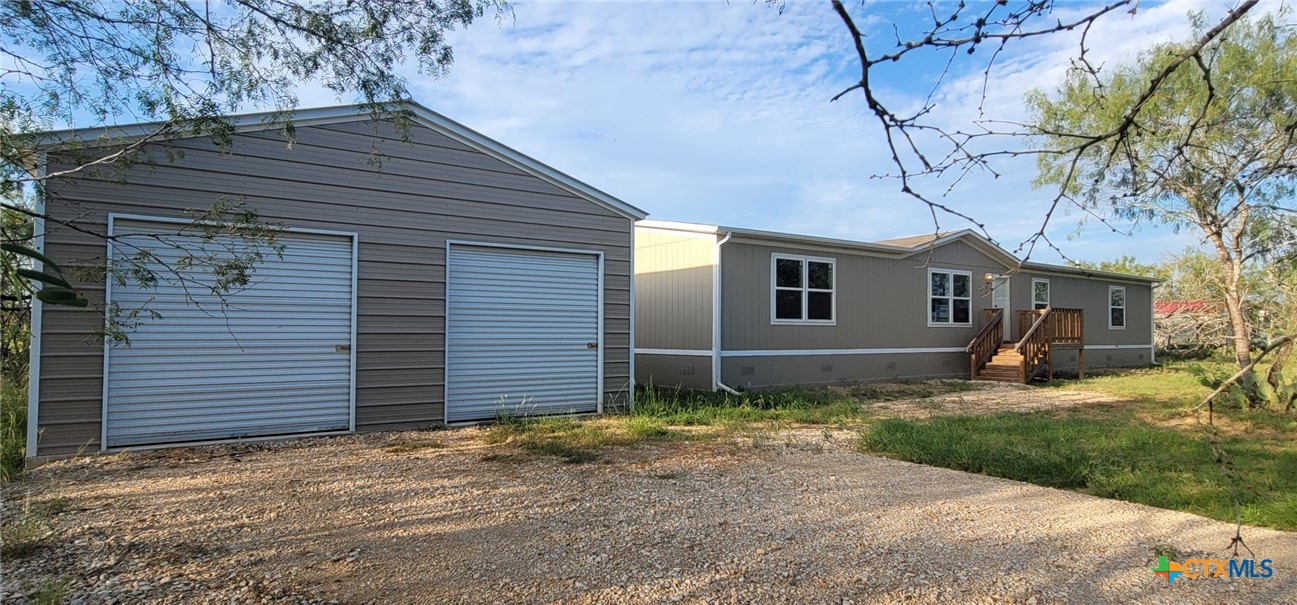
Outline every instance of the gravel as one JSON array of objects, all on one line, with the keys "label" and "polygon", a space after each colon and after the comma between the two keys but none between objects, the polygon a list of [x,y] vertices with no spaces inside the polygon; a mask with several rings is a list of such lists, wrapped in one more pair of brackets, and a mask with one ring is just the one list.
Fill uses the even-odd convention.
[{"label": "gravel", "polygon": [[1274,575],[1267,579],[1180,579],[1170,586],[1151,572],[1155,549],[1173,548],[1185,557],[1225,558],[1233,526],[1192,515],[864,455],[851,450],[854,432],[796,429],[722,442],[652,443],[606,450],[596,464],[565,464],[553,457],[523,453],[511,444],[487,445],[483,428],[446,431],[386,433],[252,445],[176,449],[59,461],[36,470],[32,482],[5,488],[7,513],[25,506],[48,509],[49,544],[24,558],[5,561],[0,603],[25,603],[61,584],[66,603],[835,603],[1297,603],[1297,534],[1246,527],[1244,536],[1258,559],[1273,559]]}]

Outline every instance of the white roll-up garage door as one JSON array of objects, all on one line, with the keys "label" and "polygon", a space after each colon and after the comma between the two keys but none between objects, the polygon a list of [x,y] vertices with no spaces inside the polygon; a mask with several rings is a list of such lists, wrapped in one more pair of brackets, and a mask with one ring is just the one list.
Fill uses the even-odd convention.
[{"label": "white roll-up garage door", "polygon": [[447,307],[446,421],[451,422],[490,419],[505,415],[535,415],[597,412],[600,398],[601,258],[597,253],[571,253],[452,244],[448,250]]},{"label": "white roll-up garage door", "polygon": [[133,279],[109,284],[109,303],[124,312],[147,309],[137,316],[138,325],[128,331],[129,345],[106,346],[104,443],[116,447],[344,430],[353,428],[353,237],[291,231],[277,236],[283,253],[266,248],[248,287],[222,296],[212,293],[210,267],[173,274],[169,269],[186,253],[220,258],[248,245],[248,241],[230,237],[208,239],[180,230],[181,225],[115,218],[112,229],[118,240],[111,253],[118,260],[143,251],[157,259],[148,261],[158,278],[156,287],[145,287]]}]

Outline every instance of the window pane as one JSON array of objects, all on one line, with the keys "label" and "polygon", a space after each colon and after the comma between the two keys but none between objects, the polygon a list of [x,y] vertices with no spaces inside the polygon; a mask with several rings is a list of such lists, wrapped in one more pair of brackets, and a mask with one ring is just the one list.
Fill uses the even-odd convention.
[{"label": "window pane", "polygon": [[1110,310],[1111,314],[1111,325],[1114,327],[1125,327],[1124,316],[1124,308],[1113,308]]},{"label": "window pane", "polygon": [[950,319],[949,314],[949,301],[945,299],[931,299],[931,321],[934,323],[949,323]]},{"label": "window pane", "polygon": [[969,287],[970,281],[970,277],[966,275],[956,274],[953,277],[953,296],[958,297],[970,297]]},{"label": "window pane", "polygon": [[784,259],[776,259],[776,285],[780,287],[802,287],[802,262],[798,260]]},{"label": "window pane", "polygon": [[949,296],[949,279],[950,275],[946,273],[931,273],[931,294],[934,296]]},{"label": "window pane", "polygon": [[1049,300],[1049,282],[1033,282],[1033,290],[1034,288],[1033,302],[1041,304],[1048,304]]},{"label": "window pane", "polygon": [[953,300],[953,323],[970,323],[971,309],[971,301],[967,300]]},{"label": "window pane", "polygon": [[1117,307],[1125,307],[1125,293],[1124,289],[1115,289],[1110,291],[1110,306]]},{"label": "window pane", "polygon": [[833,264],[808,261],[808,287],[815,289],[833,289]]},{"label": "window pane", "polygon": [[792,319],[799,320],[803,319],[802,312],[802,294],[800,290],[776,290],[776,319]]},{"label": "window pane", "polygon": [[832,308],[833,294],[828,292],[808,292],[808,319],[815,320],[832,320]]}]

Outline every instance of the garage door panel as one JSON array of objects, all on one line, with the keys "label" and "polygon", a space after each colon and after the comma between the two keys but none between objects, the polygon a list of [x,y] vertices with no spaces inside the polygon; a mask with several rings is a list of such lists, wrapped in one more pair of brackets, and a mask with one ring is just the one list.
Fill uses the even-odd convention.
[{"label": "garage door panel", "polygon": [[555,414],[598,411],[599,351],[589,345],[599,341],[599,257],[594,254],[561,253],[451,245],[448,261],[446,418],[449,422],[487,419],[514,414]]},{"label": "garage door panel", "polygon": [[[154,255],[159,278],[154,288],[135,283],[111,284],[111,301],[125,309],[143,307],[161,315],[139,314],[137,327],[129,331],[130,345],[109,348],[107,360],[105,443],[110,447],[350,429],[352,413],[352,242],[350,237],[288,232],[278,235],[283,254],[265,247],[248,286],[220,297],[210,292],[211,275],[203,270],[185,271],[180,280],[161,266],[184,255],[172,246],[182,246],[196,254],[230,255],[230,248],[246,247],[246,243],[232,238],[214,243],[189,234],[174,234],[176,225],[117,219],[113,229],[119,243],[115,258],[139,248]],[[149,235],[169,231],[165,245]]]}]

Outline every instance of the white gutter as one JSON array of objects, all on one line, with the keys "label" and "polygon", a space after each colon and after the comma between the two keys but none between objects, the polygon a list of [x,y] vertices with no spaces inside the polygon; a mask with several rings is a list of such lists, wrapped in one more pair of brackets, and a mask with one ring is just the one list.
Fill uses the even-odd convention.
[{"label": "white gutter", "polygon": [[[630,320],[629,325],[629,352],[628,405],[630,411],[634,412],[635,402],[635,383],[636,333],[635,329],[636,321],[636,290],[635,286],[636,228],[633,219],[630,223],[630,258],[629,311]],[[599,355],[605,355],[604,351],[600,350]],[[605,396],[601,392],[600,401]]]},{"label": "white gutter", "polygon": [[741,393],[732,388],[721,383],[717,382],[716,384],[719,389],[726,392],[737,396],[741,396]]},{"label": "white gutter", "polygon": [[721,273],[721,247],[733,237],[733,232],[727,232],[724,237],[717,242],[714,247],[713,270],[712,349],[712,390],[723,390],[738,395],[737,391],[723,384],[720,379],[722,346],[721,309],[722,288]]},{"label": "white gutter", "polygon": [[[28,400],[26,445],[25,458],[30,459],[35,457],[38,443],[41,364],[41,348],[43,316],[43,302],[33,295],[30,312],[31,314],[29,328]],[[44,215],[47,210],[44,179],[47,175],[47,154],[39,153],[36,170],[39,192],[36,196],[36,216],[33,221],[33,248],[44,255],[45,249],[45,222]],[[33,259],[32,269],[39,272],[44,269],[42,261]]]},{"label": "white gutter", "polygon": [[1156,348],[1157,344],[1156,335],[1156,314],[1155,289],[1163,284],[1161,283],[1150,284],[1150,341],[1152,345],[1150,348],[1150,364],[1156,364]]}]

